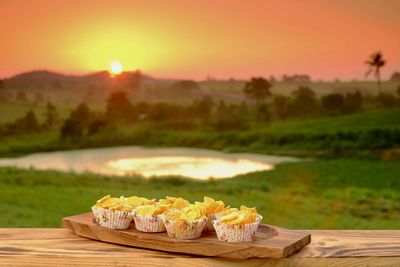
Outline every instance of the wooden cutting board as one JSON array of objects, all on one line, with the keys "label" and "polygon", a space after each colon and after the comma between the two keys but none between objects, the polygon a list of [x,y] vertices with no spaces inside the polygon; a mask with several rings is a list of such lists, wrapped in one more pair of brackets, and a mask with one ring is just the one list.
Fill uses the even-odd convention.
[{"label": "wooden cutting board", "polygon": [[218,241],[215,233],[204,233],[200,238],[192,240],[178,240],[168,237],[166,233],[144,233],[137,231],[134,227],[133,222],[129,229],[125,230],[114,230],[101,227],[95,224],[92,212],[78,215],[62,218],[62,227],[72,230],[75,234],[95,240],[129,246],[172,252],[183,253],[206,256],[241,259],[254,258],[279,258],[288,257],[311,242],[311,235],[264,224],[259,225],[254,241],[246,243],[226,243]]}]

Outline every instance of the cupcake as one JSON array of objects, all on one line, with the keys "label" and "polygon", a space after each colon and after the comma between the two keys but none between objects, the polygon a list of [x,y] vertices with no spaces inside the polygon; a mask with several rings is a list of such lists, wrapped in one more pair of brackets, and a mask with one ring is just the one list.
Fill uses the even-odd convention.
[{"label": "cupcake", "polygon": [[112,229],[127,229],[132,221],[133,213],[132,214],[133,207],[127,201],[127,199],[122,196],[119,198],[112,197],[108,195],[97,201],[95,205],[92,206],[92,210],[97,224],[100,226]]},{"label": "cupcake", "polygon": [[212,223],[215,219],[216,217],[215,216],[216,214],[225,210],[225,205],[223,201],[216,201],[213,199],[209,197],[204,196],[204,201],[202,202],[196,202],[196,204],[201,205],[203,208],[208,219],[204,231],[214,231],[214,227]]},{"label": "cupcake", "polygon": [[203,230],[207,222],[207,217],[205,216],[203,208],[199,205],[191,204],[186,207],[180,210],[176,209],[170,209],[163,217],[163,221],[167,231],[169,237],[179,239],[194,239],[200,237]]},{"label": "cupcake", "polygon": [[162,220],[163,213],[165,213],[171,206],[171,204],[163,204],[157,203],[155,204],[145,205],[137,207],[135,210],[134,220],[136,229],[142,232],[162,232],[167,231]]},{"label": "cupcake", "polygon": [[213,223],[218,239],[223,242],[249,242],[253,241],[253,238],[262,219],[262,216],[258,214],[255,208],[248,208],[244,206],[240,206],[240,210],[234,208],[217,214],[217,218],[213,222]]}]

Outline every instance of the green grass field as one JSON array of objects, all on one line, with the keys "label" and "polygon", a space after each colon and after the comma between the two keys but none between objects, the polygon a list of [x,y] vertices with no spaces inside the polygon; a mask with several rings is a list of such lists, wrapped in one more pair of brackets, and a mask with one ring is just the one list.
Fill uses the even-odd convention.
[{"label": "green grass field", "polygon": [[361,113],[341,116],[301,120],[283,121],[273,123],[270,128],[269,127],[264,130],[274,133],[280,133],[284,134],[289,133],[299,132],[307,134],[312,134],[327,133],[341,131],[361,131],[380,128],[381,129],[389,129],[400,128],[400,108],[394,108],[385,110]]},{"label": "green grass field", "polygon": [[[302,156],[337,156],[349,155],[358,157],[375,150],[379,151],[398,146],[400,142],[400,108],[334,117],[276,122],[269,125],[254,127],[248,130],[224,132],[217,132],[209,129],[179,130],[172,130],[164,128],[162,124],[138,124],[130,126],[107,128],[95,135],[88,136],[81,139],[68,142],[60,139],[58,131],[53,131],[8,137],[4,137],[0,145],[0,156],[12,156],[41,151],[47,151],[91,147],[100,147],[126,145],[164,146],[183,146],[207,148],[220,150],[256,152]],[[379,158],[379,153],[373,156]]]},{"label": "green grass field", "polygon": [[12,168],[0,168],[0,227],[58,227],[61,217],[87,211],[95,200],[108,193],[127,196],[134,194],[148,197],[183,196],[192,201],[199,200],[205,195],[220,199],[233,206],[245,205],[257,207],[267,223],[293,228],[314,229],[399,229],[400,209],[400,184],[399,180],[400,164],[396,161],[369,160],[362,152],[398,148],[400,124],[400,108],[344,116],[282,121],[242,131],[218,132],[207,129],[185,131],[171,130],[161,124],[144,124],[106,128],[100,133],[72,141],[61,141],[58,130],[4,137],[0,143],[0,156],[16,156],[36,152],[92,147],[127,145],[203,147],[221,150],[309,156],[320,156],[321,149],[335,158],[345,156],[334,154],[337,149],[352,152],[351,156],[359,159],[336,159],[278,165],[274,171],[248,174],[225,180],[212,180],[204,182],[176,177],[146,180],[139,177],[123,178],[112,178],[89,174],[75,174],[50,171],[20,170]]},{"label": "green grass field", "polygon": [[0,227],[58,227],[63,216],[89,211],[92,204],[99,198],[109,193],[116,195],[139,195],[147,197],[182,196],[192,201],[199,200],[205,195],[220,199],[233,206],[245,205],[256,206],[265,219],[265,223],[292,228],[307,229],[399,229],[400,211],[400,184],[399,180],[400,166],[397,162],[384,162],[378,161],[341,159],[285,164],[280,165],[273,171],[247,174],[224,180],[197,181],[175,177],[160,179],[143,179],[139,177],[123,178],[113,178],[87,174],[72,174],[47,171],[22,170],[11,168],[0,168],[0,210],[1,216]]},{"label": "green grass field", "polygon": [[[35,113],[39,122],[43,123],[45,119],[46,107],[46,103],[42,103],[39,105],[35,105],[27,103],[14,103],[0,101],[0,124],[5,123],[14,122],[19,119],[25,116],[28,111],[33,110]],[[76,106],[70,105],[62,105],[58,104],[57,107],[58,114],[60,118],[64,119],[69,116],[70,111]]]}]

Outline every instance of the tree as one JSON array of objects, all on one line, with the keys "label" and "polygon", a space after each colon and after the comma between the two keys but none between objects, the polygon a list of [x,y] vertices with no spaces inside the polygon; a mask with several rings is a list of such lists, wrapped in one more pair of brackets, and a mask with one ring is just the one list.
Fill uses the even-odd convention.
[{"label": "tree", "polygon": [[85,103],[81,103],[76,109],[71,112],[70,118],[74,120],[82,122],[84,124],[85,124],[90,121],[91,113],[89,108]]},{"label": "tree", "polygon": [[289,108],[291,112],[291,113],[301,115],[308,115],[312,114],[316,111],[317,105],[317,101],[315,92],[310,89],[309,87],[301,86],[296,90],[291,93],[294,97],[294,98]]},{"label": "tree", "polygon": [[248,128],[249,124],[245,114],[242,113],[240,105],[226,105],[224,101],[221,100],[218,105],[216,109],[215,114],[213,117],[212,125],[216,130],[220,131],[239,130],[243,130]]},{"label": "tree", "polygon": [[61,129],[61,138],[66,139],[76,139],[82,137],[86,133],[91,122],[91,113],[87,105],[82,102],[76,109],[72,111],[68,119],[65,120]]},{"label": "tree", "polygon": [[262,122],[269,122],[271,118],[268,106],[266,103],[263,103],[259,105],[257,109],[257,121]]},{"label": "tree", "polygon": [[218,115],[222,115],[226,114],[228,110],[227,111],[227,106],[224,100],[220,100],[217,107],[216,112],[217,117]]},{"label": "tree", "polygon": [[249,109],[249,108],[245,101],[244,101],[240,104],[239,108],[239,112],[245,116],[248,117]]},{"label": "tree", "polygon": [[397,104],[397,100],[395,96],[391,94],[387,93],[379,93],[377,97],[376,98],[377,103],[378,107],[387,108],[395,106]]},{"label": "tree", "polygon": [[111,121],[132,121],[134,117],[133,111],[133,107],[127,96],[126,92],[122,91],[112,93],[107,100],[106,115],[107,119]]},{"label": "tree", "polygon": [[98,118],[91,120],[91,121],[88,126],[88,133],[89,135],[93,135],[99,133],[103,128],[107,126],[107,121],[103,120],[105,119]]},{"label": "tree", "polygon": [[82,137],[84,132],[84,128],[81,123],[80,123],[77,121],[70,118],[69,118],[65,120],[63,125],[61,129],[61,138],[64,139],[76,139]]},{"label": "tree", "polygon": [[18,120],[17,121],[17,127],[27,132],[31,132],[35,131],[39,129],[39,124],[35,114],[35,113],[31,110],[27,112],[24,117]]},{"label": "tree", "polygon": [[351,113],[356,112],[361,110],[363,103],[363,98],[362,94],[358,91],[357,91],[353,93],[348,93],[345,95],[344,102],[343,112],[346,113]]},{"label": "tree", "polygon": [[156,103],[152,105],[151,105],[148,111],[148,116],[149,120],[158,121],[181,121],[188,117],[188,110],[181,106],[175,104],[161,103]]},{"label": "tree", "polygon": [[390,80],[391,81],[400,81],[400,72],[394,72],[391,77]]},{"label": "tree", "polygon": [[288,116],[288,106],[290,98],[286,96],[282,95],[275,95],[273,99],[273,104],[275,111],[277,115],[280,119],[286,119]]},{"label": "tree", "polygon": [[190,108],[193,115],[199,116],[204,118],[208,117],[211,113],[215,104],[214,101],[211,96],[207,95],[204,95],[200,100],[196,101],[193,102]]},{"label": "tree", "polygon": [[246,96],[250,99],[252,99],[256,101],[256,105],[259,106],[269,97],[271,96],[270,88],[272,87],[272,84],[267,80],[261,77],[254,77],[256,78],[251,78],[251,80],[247,82],[246,82],[245,86],[243,90]]},{"label": "tree", "polygon": [[400,99],[400,84],[397,88],[396,93],[398,98]]},{"label": "tree", "polygon": [[326,112],[334,114],[334,113],[338,113],[341,111],[342,111],[344,104],[344,99],[343,95],[336,93],[332,94],[329,94],[325,96],[322,97],[322,107]]},{"label": "tree", "polygon": [[372,71],[377,80],[378,88],[379,92],[381,92],[381,84],[380,69],[384,66],[386,62],[383,58],[383,56],[381,52],[379,51],[374,53],[370,56],[369,60],[365,61],[365,65],[366,63],[368,66],[368,70],[365,75],[366,76],[368,76]]},{"label": "tree", "polygon": [[46,106],[45,119],[46,119],[45,123],[47,127],[54,127],[57,123],[59,119],[59,116],[56,107],[50,102],[48,102]]},{"label": "tree", "polygon": [[269,81],[273,84],[277,82],[277,78],[276,80],[275,76],[271,75],[269,78]]},{"label": "tree", "polygon": [[291,76],[287,75],[283,75],[282,80],[282,82],[298,84],[311,83],[311,79],[309,75],[303,74],[296,74]]}]

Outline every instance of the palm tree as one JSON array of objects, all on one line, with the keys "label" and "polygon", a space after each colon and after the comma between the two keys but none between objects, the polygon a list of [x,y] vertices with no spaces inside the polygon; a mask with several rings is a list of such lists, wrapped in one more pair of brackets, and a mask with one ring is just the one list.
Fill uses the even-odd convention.
[{"label": "palm tree", "polygon": [[386,62],[387,61],[383,60],[383,56],[381,52],[379,51],[374,53],[370,56],[369,60],[365,61],[365,65],[366,63],[369,67],[369,68],[365,75],[366,77],[372,72],[374,72],[375,78],[376,76],[379,92],[381,92],[381,83],[380,72],[380,68],[384,66]]}]

